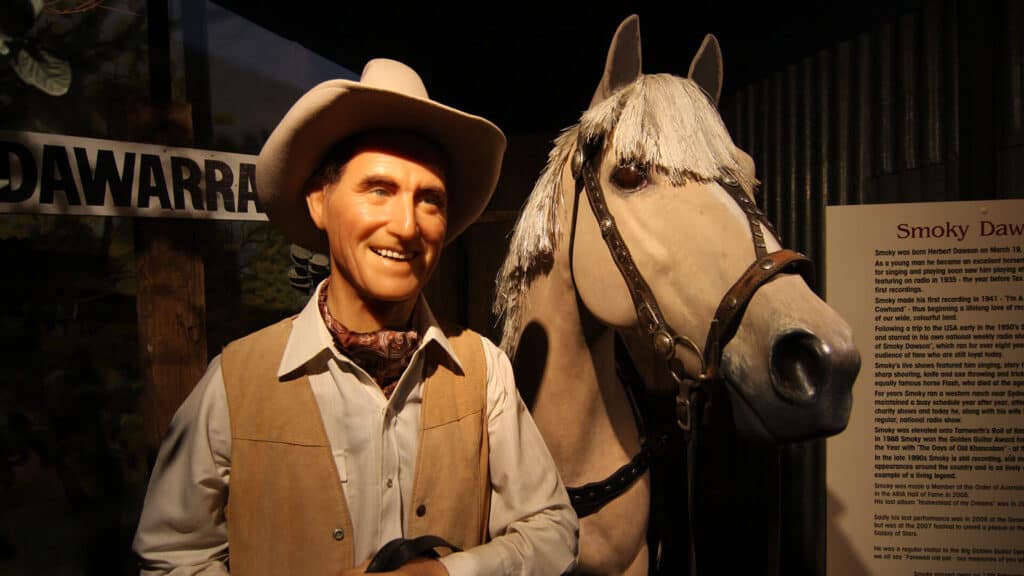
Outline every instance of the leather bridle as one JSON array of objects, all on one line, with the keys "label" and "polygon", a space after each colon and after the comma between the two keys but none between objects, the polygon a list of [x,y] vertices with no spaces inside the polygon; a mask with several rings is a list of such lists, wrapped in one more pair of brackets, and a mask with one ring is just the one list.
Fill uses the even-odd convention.
[{"label": "leather bridle", "polygon": [[[759,288],[780,273],[798,272],[810,283],[813,275],[813,263],[803,254],[787,249],[768,252],[761,226],[778,239],[772,225],[732,175],[724,174],[716,181],[741,208],[749,222],[755,254],[753,262],[723,296],[711,322],[703,349],[688,337],[678,334],[666,320],[651,289],[638,269],[608,207],[598,174],[604,145],[604,137],[584,139],[582,128],[571,161],[571,168],[575,183],[575,200],[570,241],[570,260],[572,256],[581,192],[585,191],[587,199],[607,248],[627,287],[641,327],[646,334],[657,357],[663,361],[678,387],[676,399],[676,422],[687,437],[687,456],[691,550],[691,576],[697,572],[693,543],[693,490],[696,435],[707,385],[721,378],[722,352],[736,332],[751,298]],[[623,492],[646,471],[655,449],[642,437],[643,449],[629,462],[603,481],[568,488],[571,500],[581,518],[596,511]],[[677,352],[679,348],[691,350],[700,360],[699,370],[687,371]],[[635,415],[640,419],[640,414],[630,393]]]}]

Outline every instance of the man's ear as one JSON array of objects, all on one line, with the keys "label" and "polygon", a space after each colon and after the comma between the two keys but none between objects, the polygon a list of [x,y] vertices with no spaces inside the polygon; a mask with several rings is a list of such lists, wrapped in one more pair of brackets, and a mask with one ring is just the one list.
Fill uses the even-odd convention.
[{"label": "man's ear", "polygon": [[327,200],[327,194],[326,185],[309,191],[306,195],[306,201],[310,216],[316,227],[321,230],[325,230],[326,226],[326,222],[324,216],[324,212]]}]

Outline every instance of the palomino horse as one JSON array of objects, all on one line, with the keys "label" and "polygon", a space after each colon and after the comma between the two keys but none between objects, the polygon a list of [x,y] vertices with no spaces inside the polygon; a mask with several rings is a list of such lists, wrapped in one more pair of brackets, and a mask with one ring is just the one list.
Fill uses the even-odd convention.
[{"label": "palomino horse", "polygon": [[[848,325],[794,273],[809,263],[801,255],[781,248],[767,221],[753,204],[754,170],[751,158],[735,147],[715,108],[721,85],[721,58],[716,40],[709,35],[691,65],[689,78],[640,74],[639,26],[634,15],[620,25],[609,51],[605,72],[590,106],[578,124],[562,132],[513,232],[509,253],[499,274],[494,312],[504,318],[502,345],[509,354],[540,365],[516,371],[537,423],[568,487],[586,485],[584,491],[570,491],[581,516],[580,573],[647,574],[649,566],[648,526],[652,478],[642,471],[648,454],[629,393],[616,372],[616,341],[620,339],[648,391],[677,390],[679,425],[697,431],[694,410],[707,390],[728,389],[736,426],[746,436],[777,443],[835,434],[846,427],[851,406],[851,387],[861,362]],[[587,492],[618,494],[611,501]]]}]

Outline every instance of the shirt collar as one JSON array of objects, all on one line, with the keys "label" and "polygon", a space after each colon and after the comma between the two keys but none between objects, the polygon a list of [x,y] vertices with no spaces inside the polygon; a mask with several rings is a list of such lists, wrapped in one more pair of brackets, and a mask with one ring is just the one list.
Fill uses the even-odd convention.
[{"label": "shirt collar", "polygon": [[[333,340],[319,312],[316,295],[323,286],[321,282],[300,313],[293,318],[292,328],[283,353],[277,376],[282,378],[295,372],[317,358],[326,354],[347,362],[350,361],[333,346]],[[419,355],[433,342],[452,359],[462,372],[463,366],[422,294],[418,298],[416,309],[413,315],[417,330],[422,337],[414,355]]]}]

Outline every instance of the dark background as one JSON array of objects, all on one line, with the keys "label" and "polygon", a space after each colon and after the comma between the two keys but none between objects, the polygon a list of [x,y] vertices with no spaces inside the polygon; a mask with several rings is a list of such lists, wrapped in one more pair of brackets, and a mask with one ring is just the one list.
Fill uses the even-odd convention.
[{"label": "dark background", "polygon": [[704,0],[697,2],[621,2],[476,3],[464,6],[459,3],[427,2],[410,5],[388,2],[322,2],[311,0],[222,0],[217,3],[264,27],[358,73],[369,58],[388,57],[406,62],[421,74],[432,98],[489,118],[509,133],[555,131],[573,123],[587,106],[602,72],[609,42],[619,22],[634,12],[640,17],[645,72],[684,75],[705,34],[714,33],[721,44],[725,66],[723,110],[734,91],[785,66],[895,18],[919,4],[904,0],[862,3],[747,2]]}]

